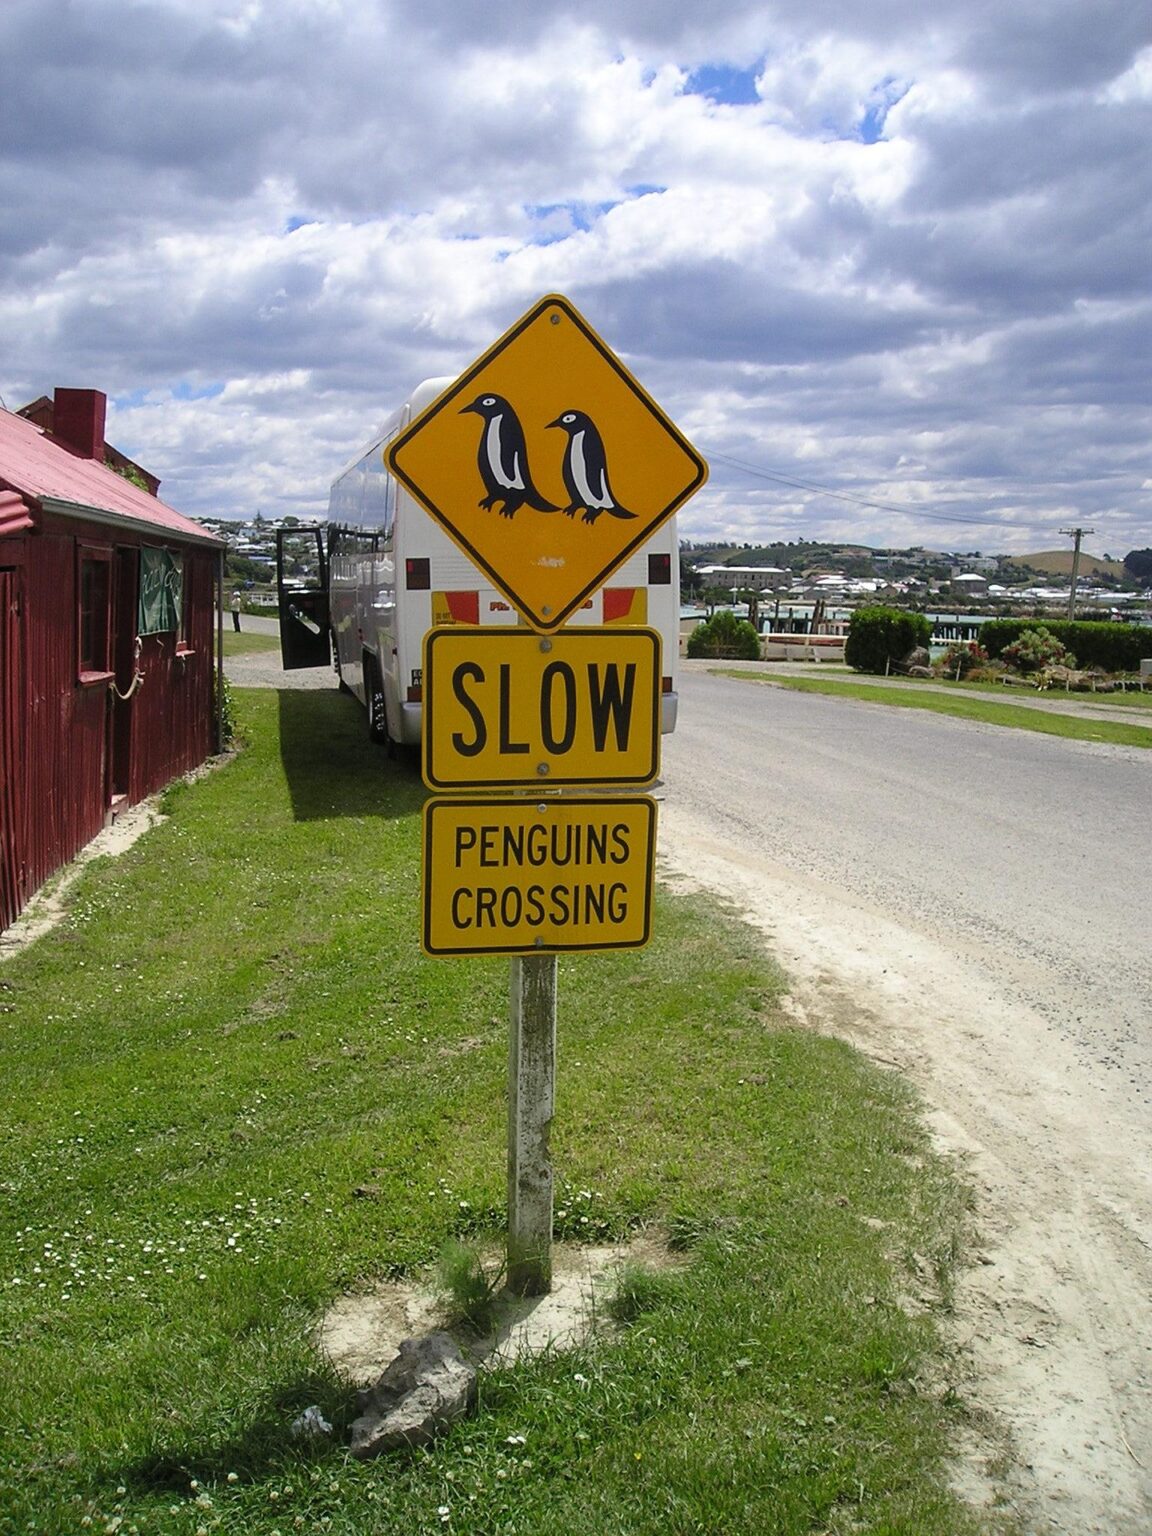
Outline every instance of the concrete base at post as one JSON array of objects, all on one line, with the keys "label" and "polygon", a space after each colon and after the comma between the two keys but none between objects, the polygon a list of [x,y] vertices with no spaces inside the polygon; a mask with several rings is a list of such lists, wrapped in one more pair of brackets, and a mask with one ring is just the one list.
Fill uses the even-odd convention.
[{"label": "concrete base at post", "polygon": [[515,957],[511,962],[508,1149],[508,1200],[507,1287],[518,1295],[540,1295],[550,1292],[553,1203],[553,1180],[550,1156],[550,1133],[554,1110],[557,963],[555,955]]}]

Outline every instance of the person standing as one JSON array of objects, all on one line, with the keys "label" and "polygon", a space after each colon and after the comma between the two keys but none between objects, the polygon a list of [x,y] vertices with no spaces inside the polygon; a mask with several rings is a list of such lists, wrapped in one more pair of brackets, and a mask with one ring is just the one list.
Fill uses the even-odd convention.
[{"label": "person standing", "polygon": [[239,590],[234,590],[231,600],[231,609],[233,621],[234,631],[238,633],[241,631],[241,623],[240,619],[241,611],[241,598]]}]

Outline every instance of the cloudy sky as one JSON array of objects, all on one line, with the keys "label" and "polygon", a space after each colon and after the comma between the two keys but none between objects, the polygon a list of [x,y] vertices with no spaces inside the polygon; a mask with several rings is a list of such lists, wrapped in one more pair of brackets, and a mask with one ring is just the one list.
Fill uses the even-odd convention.
[{"label": "cloudy sky", "polygon": [[812,537],[983,551],[1070,547],[1060,528],[1094,527],[1085,547],[1118,555],[1152,542],[1152,8],[1125,0],[772,0],[756,5],[713,0],[207,0],[4,0],[0,8],[0,394],[10,410],[59,385],[100,387],[110,396],[109,439],[162,477],[164,499],[190,515],[323,514],[330,481],[420,378],[460,371],[546,292],[566,294],[710,461],[711,480],[680,515],[681,536],[754,542]]}]

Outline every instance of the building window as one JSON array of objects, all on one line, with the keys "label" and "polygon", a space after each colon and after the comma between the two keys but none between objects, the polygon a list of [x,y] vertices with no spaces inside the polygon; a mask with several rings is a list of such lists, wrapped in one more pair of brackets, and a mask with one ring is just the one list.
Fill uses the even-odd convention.
[{"label": "building window", "polygon": [[183,602],[183,559],[169,550],[145,545],[141,547],[138,625],[136,630],[141,636],[181,630]]},{"label": "building window", "polygon": [[81,550],[79,566],[78,663],[81,680],[106,678],[110,672],[110,622],[111,556],[106,551]]}]

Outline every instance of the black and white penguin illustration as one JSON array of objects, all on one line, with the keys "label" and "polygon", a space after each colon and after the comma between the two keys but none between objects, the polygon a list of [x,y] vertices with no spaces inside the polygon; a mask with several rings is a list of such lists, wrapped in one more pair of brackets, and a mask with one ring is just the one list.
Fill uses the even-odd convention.
[{"label": "black and white penguin illustration", "polygon": [[632,519],[638,515],[618,503],[611,489],[603,441],[597,427],[586,413],[576,410],[567,410],[547,426],[561,429],[569,435],[563,468],[563,476],[570,504],[562,510],[570,517],[583,508],[583,522],[593,524],[603,511],[618,519]]},{"label": "black and white penguin illustration", "polygon": [[507,400],[495,393],[483,393],[461,410],[460,414],[473,413],[481,416],[485,423],[478,450],[478,468],[486,493],[479,505],[487,511],[499,503],[499,514],[510,519],[525,504],[540,512],[555,512],[557,508],[543,498],[533,484],[528,466],[524,432],[516,413]]}]

